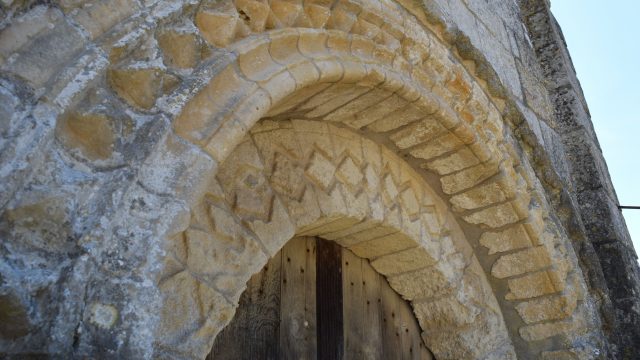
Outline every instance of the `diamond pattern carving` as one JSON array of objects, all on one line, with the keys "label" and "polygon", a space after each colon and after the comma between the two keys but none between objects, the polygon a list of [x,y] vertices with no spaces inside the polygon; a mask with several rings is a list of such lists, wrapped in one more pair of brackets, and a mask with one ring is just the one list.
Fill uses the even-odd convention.
[{"label": "diamond pattern carving", "polygon": [[303,171],[301,167],[296,165],[289,157],[278,152],[275,153],[273,169],[270,180],[275,191],[292,199],[300,199],[304,190]]},{"label": "diamond pattern carving", "polygon": [[271,204],[273,197],[273,193],[262,171],[256,168],[249,166],[244,166],[238,172],[237,177],[238,181],[236,185],[234,210],[238,213],[245,216],[254,216],[266,221],[269,217]]},{"label": "diamond pattern carving", "polygon": [[310,162],[305,172],[306,175],[314,182],[320,186],[323,190],[327,190],[333,179],[336,168],[331,161],[318,151],[314,151],[310,158]]},{"label": "diamond pattern carving", "polygon": [[356,186],[361,183],[364,177],[361,171],[350,157],[346,157],[343,161],[338,168],[336,174],[337,178],[344,183],[352,186]]},{"label": "diamond pattern carving", "polygon": [[383,179],[383,190],[385,197],[388,202],[393,202],[398,194],[398,190],[396,185],[391,174],[387,174]]},{"label": "diamond pattern carving", "polygon": [[400,194],[400,200],[409,215],[413,217],[419,212],[420,208],[416,195],[413,189],[409,187]]}]

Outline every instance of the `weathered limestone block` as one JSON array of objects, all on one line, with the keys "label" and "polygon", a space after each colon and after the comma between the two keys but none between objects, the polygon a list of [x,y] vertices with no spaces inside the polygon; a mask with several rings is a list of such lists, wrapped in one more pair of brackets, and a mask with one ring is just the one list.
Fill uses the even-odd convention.
[{"label": "weathered limestone block", "polygon": [[525,248],[532,246],[533,244],[525,228],[521,225],[517,225],[501,232],[486,232],[481,236],[480,241],[481,244],[489,249],[489,254],[492,254]]},{"label": "weathered limestone block", "polygon": [[240,20],[235,8],[228,2],[221,2],[221,7],[218,9],[203,9],[198,12],[195,17],[195,23],[205,40],[216,47],[226,47],[234,38],[236,33],[237,25]]},{"label": "weathered limestone block", "polygon": [[403,294],[408,299],[412,301],[417,301],[423,299],[428,299],[450,294],[454,289],[456,278],[449,276],[443,272],[436,266],[432,266],[427,268],[412,272],[389,277],[388,280],[391,286]]},{"label": "weathered limestone block", "polygon": [[182,69],[187,69],[195,67],[201,58],[203,49],[200,38],[194,32],[175,29],[161,31],[157,36],[157,40],[163,54],[163,59],[166,66]]},{"label": "weathered limestone block", "polygon": [[108,0],[104,1],[86,3],[72,12],[72,18],[90,34],[91,39],[95,39],[111,29],[114,25],[131,16],[138,10],[138,3],[132,0]]},{"label": "weathered limestone block", "polygon": [[77,150],[83,156],[91,160],[104,160],[108,159],[112,156],[118,135],[115,128],[115,121],[107,115],[98,113],[71,113],[59,119],[56,125],[56,136],[67,149],[72,150]]},{"label": "weathered limestone block", "polygon": [[410,151],[411,155],[424,160],[429,160],[435,157],[443,155],[446,153],[456,150],[464,145],[457,136],[451,133],[445,133],[445,134],[423,145],[418,146]]},{"label": "weathered limestone block", "polygon": [[487,163],[482,163],[468,168],[450,175],[443,176],[440,180],[442,184],[443,191],[448,194],[453,194],[472,187],[476,185],[497,173],[500,164],[493,162],[489,162]]},{"label": "weathered limestone block", "polygon": [[571,316],[576,308],[577,304],[577,294],[575,290],[559,295],[555,295],[538,299],[534,299],[517,304],[516,308],[519,314],[527,324],[535,323],[544,321],[555,320],[560,320]]},{"label": "weathered limestone block", "polygon": [[[422,336],[429,348],[435,353],[441,354],[442,358],[459,359],[475,359],[479,358],[494,359],[504,359],[513,360],[517,359],[516,352],[511,344],[505,343],[505,339],[498,336],[491,336],[491,331],[487,330],[479,331],[475,329],[467,330],[441,330],[436,330],[423,332]],[[493,329],[495,325],[491,324],[483,324],[485,329]]]},{"label": "weathered limestone block", "polygon": [[3,63],[16,51],[27,44],[28,42],[48,27],[48,25],[60,20],[60,13],[54,9],[48,8],[44,6],[38,6],[28,12],[14,22],[11,26],[4,28],[0,34],[0,57]]},{"label": "weathered limestone block", "polygon": [[554,293],[561,290],[556,288],[556,286],[551,278],[549,271],[542,271],[534,273],[528,274],[518,278],[508,280],[509,292],[505,297],[507,300],[526,299]]},{"label": "weathered limestone block", "polygon": [[305,171],[305,175],[322,189],[326,191],[331,183],[332,183],[336,169],[335,165],[320,152],[313,152],[310,158],[310,162],[308,166]]},{"label": "weathered limestone block", "polygon": [[176,79],[164,73],[162,69],[150,67],[151,68],[113,68],[108,71],[108,80],[111,87],[117,95],[124,99],[129,104],[147,110],[154,106],[157,99],[163,92],[168,90],[175,86]]},{"label": "weathered limestone block", "polygon": [[306,103],[301,106],[301,109],[311,109],[305,116],[308,118],[313,118],[326,115],[346,104],[350,101],[370,91],[372,89],[365,87],[355,87],[347,85],[336,84],[315,96]]},{"label": "weathered limestone block", "polygon": [[552,263],[545,246],[538,246],[501,256],[493,265],[491,273],[494,277],[501,278],[511,277],[534,271],[540,270],[551,265]]},{"label": "weathered limestone block", "polygon": [[434,265],[436,261],[431,254],[421,247],[406,250],[377,258],[370,264],[380,273],[387,276],[417,270],[429,266]]},{"label": "weathered limestone block", "polygon": [[304,10],[308,19],[310,27],[315,28],[321,28],[325,27],[328,20],[331,14],[331,12],[328,6],[331,4],[326,4],[327,6],[320,4],[309,3],[305,2]]},{"label": "weathered limestone block", "polygon": [[299,16],[302,15],[302,5],[300,4],[284,1],[274,0],[270,2],[271,10],[270,16],[267,19],[267,26],[270,28],[283,28],[292,27],[297,21]]},{"label": "weathered limestone block", "polygon": [[463,304],[454,296],[445,297],[430,301],[424,302],[413,302],[414,310],[419,320],[420,324],[423,329],[432,329],[445,328],[450,326],[457,327],[461,327],[470,324],[476,319],[479,314],[479,309],[473,306]]},{"label": "weathered limestone block", "polygon": [[188,248],[186,263],[190,271],[208,280],[209,284],[230,298],[240,295],[234,285],[239,281],[246,281],[253,273],[257,272],[267,259],[262,247],[257,240],[247,233],[233,216],[228,209],[205,202],[195,210],[195,223],[185,233],[185,239]]},{"label": "weathered limestone block", "polygon": [[470,210],[501,202],[506,201],[507,197],[501,187],[496,183],[488,183],[474,188],[466,192],[453,196],[449,201],[456,207],[463,210]]},{"label": "weathered limestone block", "polygon": [[[58,11],[36,7],[30,12],[24,15],[25,24],[15,29],[10,27],[3,30],[0,40],[0,49],[3,49],[2,56],[4,62],[2,70],[16,75],[28,81],[35,89],[43,86],[80,51],[84,48],[86,41],[78,29],[70,25],[61,15]],[[33,30],[26,30],[26,28],[40,22],[45,26],[34,25]]]},{"label": "weathered limestone block", "polygon": [[354,99],[326,116],[325,118],[330,121],[343,122],[354,128],[359,128],[367,124],[365,122],[359,120],[355,115],[370,108],[392,96],[392,93],[384,89],[373,89],[373,90],[365,94]]},{"label": "weathered limestone block", "polygon": [[296,234],[296,227],[281,200],[277,198],[273,200],[273,204],[270,213],[270,218],[267,220],[258,219],[248,224],[249,227],[261,241],[271,256],[272,255],[278,252],[285,242]]},{"label": "weathered limestone block", "polygon": [[201,283],[187,272],[183,271],[166,280],[159,286],[163,296],[163,303],[161,311],[161,322],[156,332],[160,343],[168,348],[176,349],[179,353],[188,354],[194,356],[207,352],[211,345],[210,340],[215,335],[232,319],[234,312],[234,307],[222,296],[216,291]]},{"label": "weathered limestone block", "polygon": [[210,179],[202,175],[213,171],[217,166],[216,162],[201,149],[189,143],[171,132],[166,135],[157,146],[158,151],[147,158],[140,170],[139,182],[151,191],[163,194],[171,194],[177,198],[189,201],[194,201],[206,191],[210,193],[211,182],[206,181]]},{"label": "weathered limestone block", "polygon": [[580,320],[570,321],[564,320],[566,321],[558,321],[525,326],[520,328],[519,332],[522,338],[526,341],[537,341],[565,333],[574,332],[580,330]]},{"label": "weathered limestone block", "polygon": [[270,11],[269,5],[265,2],[250,0],[236,0],[235,3],[240,15],[245,22],[247,23],[252,32],[260,32],[264,30]]},{"label": "weathered limestone block", "polygon": [[391,138],[399,148],[404,149],[427,142],[434,138],[438,135],[442,134],[445,129],[439,122],[432,118],[427,118],[407,127],[392,135]]},{"label": "weathered limestone block", "polygon": [[[173,123],[176,133],[186,139],[199,144],[210,138],[211,135],[220,127],[225,115],[231,112],[238,103],[243,94],[250,94],[257,89],[257,85],[242,78],[233,67],[227,67],[199,93],[194,98],[182,111],[178,117]],[[227,89],[235,89],[231,93]]]},{"label": "weathered limestone block", "polygon": [[403,234],[397,232],[392,234],[386,235],[372,240],[361,242],[348,248],[359,256],[365,258],[373,258],[415,247],[415,242],[411,239]]},{"label": "weathered limestone block", "polygon": [[249,80],[256,81],[266,81],[279,72],[279,70],[284,68],[275,61],[270,52],[270,44],[266,39],[255,40],[256,44],[250,43],[239,49],[240,54],[238,58],[238,63],[240,70]]},{"label": "weathered limestone block", "polygon": [[482,224],[491,228],[499,228],[516,222],[522,219],[511,202],[508,202],[481,210],[467,216],[464,216],[465,221],[474,224]]}]

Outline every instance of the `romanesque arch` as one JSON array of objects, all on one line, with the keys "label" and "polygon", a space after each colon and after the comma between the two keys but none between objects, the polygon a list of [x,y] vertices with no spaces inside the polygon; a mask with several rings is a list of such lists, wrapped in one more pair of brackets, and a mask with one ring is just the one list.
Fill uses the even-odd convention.
[{"label": "romanesque arch", "polygon": [[[124,113],[135,113],[171,124],[159,131],[160,140],[143,162],[139,172],[125,192],[108,228],[143,238],[150,251],[139,272],[150,281],[128,295],[145,319],[128,319],[137,332],[128,346],[144,356],[204,357],[217,333],[229,322],[246,281],[293,235],[319,235],[336,241],[368,259],[411,304],[436,358],[507,358],[574,353],[585,358],[596,358],[598,325],[574,253],[564,234],[549,217],[549,206],[539,181],[502,116],[504,100],[491,96],[475,68],[447,45],[445,33],[428,22],[423,9],[403,1],[246,1],[205,2],[180,8],[158,3],[137,36],[94,37],[108,43],[109,55],[92,64],[90,58],[79,59],[104,69],[104,81],[83,81],[70,70],[57,82],[78,83],[92,95],[84,101],[73,86],[57,86],[55,140],[70,159],[105,171],[120,166],[118,152],[126,141],[114,131],[100,132],[91,144],[82,139],[91,131],[116,128],[93,101],[111,100]],[[94,314],[92,318],[103,329],[112,326]],[[148,292],[154,301],[139,300]],[[142,20],[131,18],[130,27]]]},{"label": "romanesque arch", "polygon": [[[375,269],[385,276],[399,294],[412,302],[416,314],[431,348],[439,358],[514,357],[513,349],[496,300],[470,247],[446,206],[413,170],[389,150],[348,130],[322,122],[299,120],[264,121],[253,128],[252,133],[231,153],[218,172],[201,203],[195,207],[189,228],[174,239],[172,255],[177,263],[160,285],[165,297],[166,317],[158,333],[168,342],[162,345],[202,357],[210,350],[212,337],[231,319],[220,316],[236,305],[250,275],[260,270],[269,258],[294,236],[318,236],[335,241],[362,257],[371,259]],[[189,301],[184,301],[186,281],[216,289]],[[184,317],[199,301],[207,304],[199,317]],[[176,273],[176,267],[185,269]]]}]

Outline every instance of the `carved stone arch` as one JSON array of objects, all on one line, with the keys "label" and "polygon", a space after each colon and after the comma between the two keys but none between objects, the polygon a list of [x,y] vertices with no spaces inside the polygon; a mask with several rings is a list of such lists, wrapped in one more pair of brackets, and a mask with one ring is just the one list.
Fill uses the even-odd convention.
[{"label": "carved stone arch", "polygon": [[[189,228],[173,242],[171,254],[185,270],[164,279],[161,284],[167,317],[157,334],[168,341],[161,346],[203,357],[210,349],[215,335],[231,319],[218,317],[235,307],[248,279],[294,236],[319,236],[339,243],[361,257],[370,259],[374,268],[387,277],[392,287],[412,304],[428,345],[438,358],[448,359],[513,358],[515,354],[499,307],[480,265],[447,206],[412,168],[386,148],[353,132],[323,122],[300,120],[263,121],[234,149],[221,166],[202,201],[194,209]],[[196,301],[184,301],[184,283],[186,279],[210,288],[226,301],[196,295],[199,301],[209,304],[208,313],[194,318],[185,315]],[[177,335],[192,332],[185,338]]]},{"label": "carved stone arch", "polygon": [[[446,209],[439,210],[448,231],[461,227],[467,237],[449,254],[460,253],[469,270],[440,271],[446,281],[461,275],[466,289],[453,297],[471,302],[468,313],[478,324],[463,316],[446,319],[458,327],[428,337],[435,353],[455,358],[508,355],[512,344],[518,357],[535,359],[544,351],[570,350],[584,358],[597,358],[599,324],[569,240],[549,214],[549,208],[539,180],[501,114],[506,112],[503,99],[493,97],[475,65],[463,60],[449,42],[451,34],[427,20],[427,10],[406,0],[228,1],[151,2],[131,17],[142,2],[114,13],[92,5],[71,13],[47,9],[55,29],[49,36],[75,45],[64,55],[48,48],[56,64],[31,71],[21,64],[32,55],[30,35],[10,46],[16,55],[6,59],[2,69],[21,78],[43,94],[31,113],[33,127],[11,144],[16,148],[14,180],[27,172],[21,162],[50,145],[54,125],[61,128],[76,120],[91,130],[108,130],[93,153],[86,139],[57,138],[62,153],[75,155],[68,162],[107,172],[122,165],[116,155],[125,141],[102,111],[109,105],[126,115],[135,114],[140,123],[158,123],[149,154],[137,154],[126,179],[133,179],[115,194],[109,218],[78,240],[102,263],[88,267],[105,278],[129,276],[129,280],[108,285],[124,294],[117,306],[98,304],[93,308],[112,314],[111,322],[74,314],[98,325],[81,337],[79,354],[89,354],[100,338],[130,357],[150,358],[153,351],[187,357],[202,354],[212,335],[231,318],[242,279],[258,269],[283,239],[270,240],[254,224],[269,223],[279,211],[266,211],[225,187],[216,188],[216,179],[229,164],[229,155],[246,148],[247,135],[254,142],[264,128],[278,129],[304,122],[309,127],[340,128],[340,135],[355,134],[356,141],[373,142],[395,165],[380,169],[385,188],[380,187],[379,203],[402,209],[397,223],[385,225],[428,249],[431,238],[404,226],[415,223],[412,198],[429,198]],[[367,217],[386,222],[386,212],[358,212],[356,206],[367,191],[358,192],[348,177],[327,181],[301,174],[316,197],[324,193],[324,185],[351,199],[342,209],[323,213],[347,223]],[[328,168],[346,166],[366,170],[356,151],[337,151],[342,142],[332,142],[332,151],[317,149],[317,162],[325,158]],[[493,350],[470,346],[478,343],[477,326],[497,329],[496,338],[505,340]],[[207,246],[224,245],[210,253],[209,261],[195,261],[184,244],[193,241]],[[118,315],[127,320],[119,336],[108,333]],[[264,188],[274,193],[273,209],[286,206],[269,181]],[[72,336],[62,336],[55,343],[72,353]],[[71,335],[76,319],[69,315],[59,326]],[[50,44],[44,32],[32,35],[34,44]],[[205,266],[224,269],[215,277],[206,277]],[[87,92],[96,102],[78,110]],[[274,175],[256,163],[247,170]],[[405,168],[418,185],[406,185],[404,172]],[[437,196],[424,197],[425,180]],[[283,148],[278,156],[291,159],[295,152]],[[6,195],[17,191],[19,181],[10,182]],[[305,226],[329,226],[315,219]],[[303,200],[307,192],[300,190],[292,197]],[[101,12],[105,21],[91,26]],[[253,128],[264,117],[274,119]],[[429,331],[428,319],[423,316],[424,331]],[[165,331],[153,332],[158,321]],[[291,233],[313,230],[295,227]],[[509,338],[500,332],[504,322]],[[455,265],[455,257],[441,264]],[[248,268],[237,266],[248,258]],[[312,165],[312,157],[300,157]],[[81,44],[91,44],[84,53]],[[210,241],[214,231],[219,241]]]},{"label": "carved stone arch", "polygon": [[[509,313],[508,330],[521,354],[536,354],[569,332],[590,327],[579,313],[592,311],[587,307],[578,305],[578,300],[584,293],[584,285],[578,277],[571,249],[560,241],[557,229],[544,223],[546,202],[529,166],[521,156],[493,100],[486,95],[479,81],[470,75],[435,38],[429,37],[430,51],[426,61],[411,63],[405,59],[402,51],[394,52],[361,36],[333,30],[311,29],[283,29],[252,36],[227,46],[235,54],[218,68],[218,73],[184,106],[174,122],[175,133],[199,146],[219,163],[223,163],[259,119],[297,117],[310,120],[329,121],[359,132],[387,146],[424,174],[426,170],[439,180],[450,207],[461,221],[481,235],[478,240],[490,253],[478,252],[485,272],[492,274],[493,291],[497,293],[502,312]],[[562,340],[570,344],[584,340],[573,336]],[[444,339],[454,339],[458,334],[454,332]],[[495,253],[506,253],[496,259]]]}]

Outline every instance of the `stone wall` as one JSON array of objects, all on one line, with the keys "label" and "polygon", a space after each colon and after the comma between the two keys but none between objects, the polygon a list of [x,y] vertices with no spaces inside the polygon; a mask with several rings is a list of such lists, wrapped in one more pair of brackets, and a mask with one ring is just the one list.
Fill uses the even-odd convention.
[{"label": "stone wall", "polygon": [[[433,351],[442,358],[638,358],[640,271],[569,55],[546,1],[433,0],[416,3],[409,1],[182,1],[110,0],[106,1],[3,1],[0,28],[0,233],[0,354],[19,357],[29,353],[65,356],[196,358],[203,355],[217,333],[230,319],[246,280],[294,234],[319,234],[360,250],[412,305]],[[293,149],[290,132],[307,134],[315,150]],[[379,244],[357,245],[354,225],[361,237],[382,236]],[[365,157],[356,150],[341,149],[342,144],[371,144]],[[310,192],[320,208],[304,207],[297,205]],[[368,155],[389,152],[379,169]],[[290,193],[292,178],[311,190]],[[331,127],[316,124],[328,121],[342,129],[339,141]],[[479,345],[487,331],[492,335],[491,349]],[[425,279],[442,279],[436,290],[423,284]],[[265,196],[283,201],[264,210]],[[261,131],[274,138],[260,144]],[[396,250],[373,254],[375,246]],[[284,163],[271,157],[279,151]]]}]

